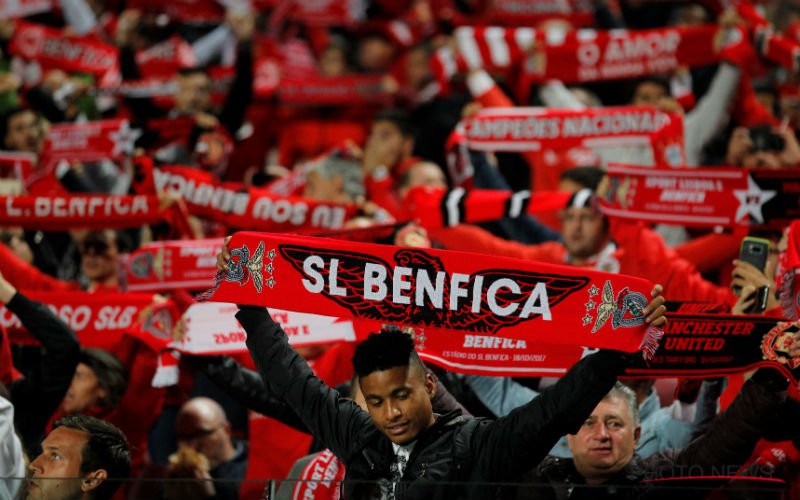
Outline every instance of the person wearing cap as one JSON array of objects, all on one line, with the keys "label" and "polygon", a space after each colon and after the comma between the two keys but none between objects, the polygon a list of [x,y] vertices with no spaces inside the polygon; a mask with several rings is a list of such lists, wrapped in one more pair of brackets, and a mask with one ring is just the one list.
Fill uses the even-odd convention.
[{"label": "person wearing cap", "polygon": [[639,277],[663,284],[665,292],[671,300],[735,304],[736,298],[729,288],[718,286],[704,279],[692,263],[682,257],[673,249],[667,247],[660,235],[641,224],[606,218],[600,211],[597,198],[591,189],[582,189],[572,194],[561,214],[563,242],[547,242],[535,245],[526,245],[498,238],[477,227],[463,224],[455,227],[430,230],[430,236],[450,250],[458,250],[559,264],[565,264]]}]

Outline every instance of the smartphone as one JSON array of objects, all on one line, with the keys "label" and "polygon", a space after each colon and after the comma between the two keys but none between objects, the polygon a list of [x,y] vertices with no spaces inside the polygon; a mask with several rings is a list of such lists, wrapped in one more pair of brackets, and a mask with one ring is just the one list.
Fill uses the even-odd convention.
[{"label": "smartphone", "polygon": [[766,310],[768,301],[769,287],[764,286],[757,289],[753,294],[755,299],[752,305],[746,310],[744,312],[748,314],[760,314]]},{"label": "smartphone", "polygon": [[[748,236],[743,238],[740,249],[739,260],[746,261],[764,273],[766,267],[767,259],[769,253],[770,241],[762,238],[752,237]],[[741,293],[741,288],[737,286],[732,289],[737,296]]]}]

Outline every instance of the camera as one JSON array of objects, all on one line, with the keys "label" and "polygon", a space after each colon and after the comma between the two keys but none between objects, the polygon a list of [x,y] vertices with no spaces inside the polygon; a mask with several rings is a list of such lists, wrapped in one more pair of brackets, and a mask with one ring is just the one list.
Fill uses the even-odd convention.
[{"label": "camera", "polygon": [[775,134],[769,126],[760,126],[756,127],[750,128],[749,135],[753,145],[752,152],[770,151],[777,152],[783,151],[785,144],[784,138],[777,134]]}]

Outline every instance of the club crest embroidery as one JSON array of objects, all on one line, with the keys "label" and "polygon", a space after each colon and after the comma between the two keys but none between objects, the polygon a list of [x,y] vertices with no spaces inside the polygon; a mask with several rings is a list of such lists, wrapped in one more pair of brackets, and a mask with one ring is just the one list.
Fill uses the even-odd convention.
[{"label": "club crest embroidery", "polygon": [[162,280],[164,275],[163,270],[164,259],[163,250],[155,252],[155,256],[152,252],[148,252],[137,255],[133,258],[130,264],[130,270],[132,274],[138,278],[146,279],[147,278],[154,275],[160,280]]},{"label": "club crest embroidery", "polygon": [[[264,283],[271,289],[275,286],[276,282],[273,275],[274,269],[273,261],[275,257],[275,250],[271,249],[265,256],[269,261],[266,265],[264,264],[265,252],[264,242],[262,240],[251,257],[249,247],[243,245],[230,251],[231,259],[228,264],[228,270],[225,275],[224,280],[230,282],[236,282],[243,286],[251,280],[258,293],[262,292]],[[264,280],[265,273],[268,277]]]},{"label": "club crest embroidery", "polygon": [[[599,304],[594,299],[600,291],[594,284],[588,289],[589,301],[585,304],[586,314],[582,319],[583,326],[588,326],[593,320],[596,320],[590,332],[595,333],[611,319],[612,329],[637,327],[645,323],[644,310],[647,305],[647,298],[639,292],[631,292],[628,287],[623,288],[615,298],[613,288],[608,279],[603,288]],[[596,311],[596,316],[592,317],[592,311]]]},{"label": "club crest embroidery", "polygon": [[766,334],[763,339],[761,348],[764,360],[775,361],[785,365],[792,370],[800,366],[800,357],[791,357],[789,351],[794,342],[794,336],[800,329],[800,321],[793,322],[783,322],[779,323]]}]

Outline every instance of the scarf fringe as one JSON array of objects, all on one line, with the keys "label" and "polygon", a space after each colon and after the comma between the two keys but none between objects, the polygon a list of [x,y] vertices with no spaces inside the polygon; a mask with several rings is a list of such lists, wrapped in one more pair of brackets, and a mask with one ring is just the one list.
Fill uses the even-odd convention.
[{"label": "scarf fringe", "polygon": [[214,275],[213,279],[214,281],[214,286],[211,288],[195,296],[195,302],[208,302],[217,290],[222,282],[226,273],[223,271],[217,271]]},{"label": "scarf fringe", "polygon": [[664,335],[664,330],[653,326],[649,326],[646,332],[641,346],[640,347],[644,361],[649,361],[653,358],[659,346],[660,341]]}]

